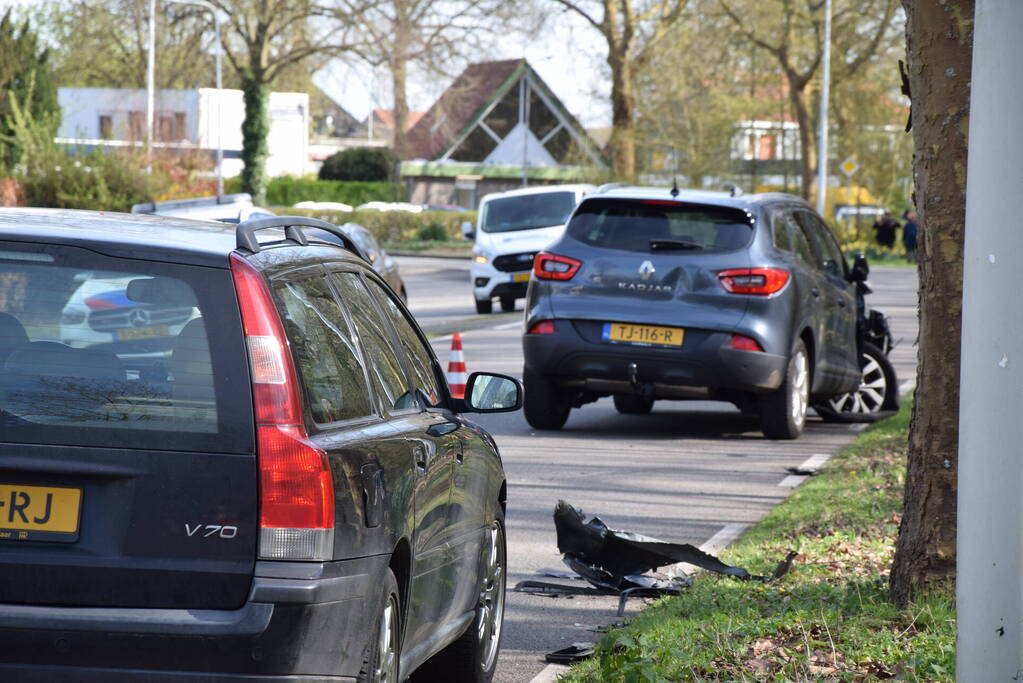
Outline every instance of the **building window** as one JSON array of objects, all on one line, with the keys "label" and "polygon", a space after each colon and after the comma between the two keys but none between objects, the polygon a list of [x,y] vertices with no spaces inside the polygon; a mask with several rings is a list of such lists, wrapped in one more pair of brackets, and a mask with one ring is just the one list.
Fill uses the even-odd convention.
[{"label": "building window", "polygon": [[146,117],[145,112],[137,111],[131,111],[129,114],[129,140],[134,141],[140,141],[145,139],[146,135]]},{"label": "building window", "polygon": [[102,115],[102,114],[98,116],[99,122],[99,137],[102,139],[108,140],[113,138],[113,124],[112,115],[108,114]]},{"label": "building window", "polygon": [[531,88],[529,99],[529,127],[536,137],[541,140],[558,126],[560,122],[556,115],[550,110],[544,101],[535,90]]},{"label": "building window", "polygon": [[519,86],[517,82],[497,104],[484,119],[484,123],[501,139],[505,138],[519,122]]},{"label": "building window", "polygon": [[573,139],[571,134],[567,128],[563,126],[543,144],[544,146],[554,159],[560,163],[565,163],[572,153],[574,148]]},{"label": "building window", "polygon": [[450,154],[450,158],[456,161],[473,162],[482,162],[497,146],[498,142],[480,127],[476,125],[455,151]]}]

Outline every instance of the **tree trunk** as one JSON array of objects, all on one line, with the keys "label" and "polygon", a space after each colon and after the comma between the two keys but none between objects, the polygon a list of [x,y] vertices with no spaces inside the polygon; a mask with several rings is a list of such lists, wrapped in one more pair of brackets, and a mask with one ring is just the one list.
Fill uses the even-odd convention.
[{"label": "tree trunk", "polygon": [[801,183],[800,188],[801,196],[808,201],[810,200],[814,178],[813,158],[814,146],[813,125],[810,114],[803,100],[803,94],[805,83],[801,85],[796,84],[791,76],[787,73],[789,97],[797,121],[800,144],[799,156],[800,164]]},{"label": "tree trunk", "polygon": [[399,159],[405,159],[407,152],[407,136],[406,129],[409,112],[407,98],[407,73],[408,61],[400,42],[396,41],[394,54],[391,59],[391,66],[393,101],[393,112],[394,130],[392,147]]},{"label": "tree trunk", "polygon": [[967,145],[974,6],[973,0],[903,0],[907,16],[907,60],[912,101],[915,195],[919,217],[919,291],[920,321],[917,386],[909,442],[903,516],[890,579],[891,598],[903,606],[930,582],[951,578],[956,574],[956,495],[961,317]]},{"label": "tree trunk", "polygon": [[266,162],[268,155],[267,139],[270,126],[268,109],[269,105],[270,88],[253,74],[252,70],[246,70],[241,76],[245,108],[245,115],[242,125],[243,142],[242,151],[242,158],[244,165],[241,175],[242,191],[250,194],[256,206],[266,202]]},{"label": "tree trunk", "polygon": [[635,86],[633,66],[627,55],[609,49],[608,63],[612,73],[612,130],[610,142],[613,169],[616,180],[633,183],[635,174],[635,137],[636,133],[635,112]]}]

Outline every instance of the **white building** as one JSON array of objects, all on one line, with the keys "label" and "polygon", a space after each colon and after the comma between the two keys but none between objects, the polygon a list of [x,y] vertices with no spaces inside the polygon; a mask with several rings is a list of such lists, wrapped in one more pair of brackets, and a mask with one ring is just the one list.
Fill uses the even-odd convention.
[{"label": "white building", "polygon": [[[154,119],[154,143],[155,147],[179,150],[205,150],[214,156],[219,142],[224,148],[224,176],[229,177],[241,173],[242,123],[244,116],[243,92],[239,90],[201,88],[196,90],[157,90],[155,94]],[[141,89],[77,88],[58,88],[58,101],[64,113],[57,139],[59,143],[120,147],[143,146],[146,134],[146,91]],[[303,93],[275,93],[270,94],[267,172],[270,177],[284,174],[301,175],[312,171],[309,160],[309,96]]]}]

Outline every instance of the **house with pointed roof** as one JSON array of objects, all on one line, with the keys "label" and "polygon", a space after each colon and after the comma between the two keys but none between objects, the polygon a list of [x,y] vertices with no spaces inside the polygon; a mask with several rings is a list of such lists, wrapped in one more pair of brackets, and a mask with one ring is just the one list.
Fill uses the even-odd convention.
[{"label": "house with pointed roof", "polygon": [[525,59],[514,59],[470,64],[408,132],[406,161],[402,165],[402,174],[408,184],[411,201],[429,204],[457,204],[474,208],[482,194],[521,186],[524,181],[542,183],[575,181],[589,168],[606,166],[606,162],[597,144]]}]

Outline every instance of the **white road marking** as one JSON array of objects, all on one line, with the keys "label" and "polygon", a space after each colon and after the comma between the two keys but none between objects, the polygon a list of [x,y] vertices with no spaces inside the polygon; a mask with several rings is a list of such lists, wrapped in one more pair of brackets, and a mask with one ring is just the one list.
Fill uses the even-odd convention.
[{"label": "white road marking", "polygon": [[517,328],[522,326],[522,321],[514,321],[516,322],[502,324],[488,329],[499,330],[504,330]]},{"label": "white road marking", "polygon": [[531,683],[556,683],[558,676],[569,671],[570,667],[566,665],[554,664],[550,664],[529,682]]},{"label": "white road marking", "polygon": [[848,425],[848,430],[852,432],[857,433],[861,432],[866,429],[870,425],[867,423],[859,423],[855,424]]},{"label": "white road marking", "polygon": [[899,388],[901,393],[906,393],[916,388],[916,379],[912,378],[905,381],[901,383]]},{"label": "white road marking", "polygon": [[700,550],[712,555],[716,555],[736,540],[743,531],[751,525],[748,524],[730,524],[725,526],[704,543],[700,546]]},{"label": "white road marking", "polygon": [[[797,469],[804,470],[817,470],[821,467],[831,458],[831,454],[818,453],[813,455],[801,464]],[[779,487],[794,488],[803,483],[810,475],[788,475],[778,485]]]}]

